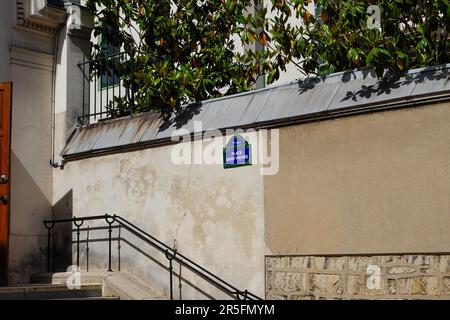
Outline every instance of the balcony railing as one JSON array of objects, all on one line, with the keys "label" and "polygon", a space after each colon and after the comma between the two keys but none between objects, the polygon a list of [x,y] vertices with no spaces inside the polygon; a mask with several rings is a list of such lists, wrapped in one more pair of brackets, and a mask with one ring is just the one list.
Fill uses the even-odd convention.
[{"label": "balcony railing", "polygon": [[136,84],[133,78],[135,64],[125,52],[120,52],[115,54],[105,55],[101,55],[94,60],[84,61],[78,65],[83,75],[82,93],[83,97],[83,108],[82,115],[78,117],[81,123],[86,124],[96,122],[101,120],[120,117],[133,114],[136,106],[134,101],[136,89]]}]

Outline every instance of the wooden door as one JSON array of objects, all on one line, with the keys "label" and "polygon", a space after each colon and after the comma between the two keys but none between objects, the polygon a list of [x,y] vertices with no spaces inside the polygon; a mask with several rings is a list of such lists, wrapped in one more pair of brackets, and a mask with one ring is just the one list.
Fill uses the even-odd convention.
[{"label": "wooden door", "polygon": [[8,82],[9,83],[0,83],[0,285],[7,285],[8,260],[9,236],[9,219],[10,175],[10,141],[11,119],[12,83]]}]

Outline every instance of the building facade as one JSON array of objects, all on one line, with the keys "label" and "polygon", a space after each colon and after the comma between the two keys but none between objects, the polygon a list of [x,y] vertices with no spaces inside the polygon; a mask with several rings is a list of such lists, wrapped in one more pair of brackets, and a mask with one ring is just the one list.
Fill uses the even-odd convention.
[{"label": "building facade", "polygon": [[[108,253],[108,229],[102,229],[99,221],[86,221],[81,227],[81,244],[77,240],[77,225],[54,228],[49,261],[48,234],[42,220],[79,218],[107,214],[116,214],[235,286],[269,299],[402,299],[421,298],[448,299],[450,295],[450,130],[450,74],[448,65],[412,71],[402,78],[388,81],[378,79],[369,71],[352,71],[274,86],[251,92],[185,106],[182,112],[167,119],[153,113],[83,123],[78,117],[92,113],[91,102],[112,92],[85,83],[84,61],[89,60],[93,20],[76,0],[68,4],[57,1],[13,0],[0,2],[1,27],[0,32],[0,83],[12,82],[10,170],[8,203],[3,203],[2,215],[9,211],[7,254],[7,274],[10,284],[27,283],[32,273],[44,273],[51,266],[53,271],[65,272],[68,266],[78,263],[83,272],[113,270],[132,274],[161,292],[169,293],[166,270],[167,256],[148,246],[131,231],[119,228],[111,230],[112,248]],[[176,298],[222,297],[220,292],[174,261]],[[239,133],[249,142],[252,156],[251,165],[224,169],[223,153],[227,143]],[[280,78],[281,82],[294,80],[298,77],[293,71]]]}]

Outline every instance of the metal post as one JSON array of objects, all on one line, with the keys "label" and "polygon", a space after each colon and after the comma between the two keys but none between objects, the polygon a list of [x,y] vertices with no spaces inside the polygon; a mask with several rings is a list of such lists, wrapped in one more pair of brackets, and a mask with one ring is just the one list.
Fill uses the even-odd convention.
[{"label": "metal post", "polygon": [[45,227],[47,230],[47,272],[49,272],[50,273],[52,268],[51,267],[51,231],[54,225],[54,222],[45,220],[43,222]]},{"label": "metal post", "polygon": [[121,269],[121,226],[119,223],[118,240],[118,271],[122,270]]},{"label": "metal post", "polygon": [[73,220],[75,227],[76,225],[77,231],[77,257],[76,264],[78,268],[80,265],[80,229],[81,226],[84,222],[84,220],[80,220],[79,224],[74,216],[74,222]]},{"label": "metal post", "polygon": [[[106,100],[105,111],[107,111],[107,109],[109,101],[109,70],[109,58],[104,58],[106,59],[105,63],[106,67]],[[106,113],[106,118],[108,118],[108,113]]]},{"label": "metal post", "polygon": [[[88,75],[87,92],[87,113],[84,118],[83,124],[85,124],[86,118],[87,120],[87,124],[91,123],[90,122],[90,116],[89,116],[91,112],[91,86],[92,78],[91,65],[89,62],[87,65],[88,71]],[[94,99],[95,97],[95,86],[94,88]]]},{"label": "metal post", "polygon": [[88,225],[87,230],[86,247],[86,265],[87,273],[89,270],[89,234],[90,230]]},{"label": "metal post", "polygon": [[79,247],[80,241],[80,229],[77,225],[77,264],[76,264],[78,268],[80,264],[79,265],[80,253]]},{"label": "metal post", "polygon": [[105,220],[108,224],[108,234],[109,232],[108,241],[109,245],[108,250],[108,272],[112,272],[113,271],[112,268],[112,225],[115,221],[116,220],[116,216],[115,215],[111,216],[107,214],[105,214]]},{"label": "metal post", "polygon": [[98,76],[95,72],[94,77],[94,121],[96,121],[97,117],[96,112],[97,114],[97,92],[99,91],[97,87],[97,78]]},{"label": "metal post", "polygon": [[176,252],[175,250],[173,254],[171,254],[168,249],[165,252],[166,257],[169,261],[169,273],[170,285],[169,283],[170,291],[170,300],[173,300],[173,259],[175,258]]},{"label": "metal post", "polygon": [[179,267],[179,273],[178,277],[179,283],[178,285],[179,289],[179,300],[182,300],[182,266],[180,262]]},{"label": "metal post", "polygon": [[115,83],[115,79],[114,74],[115,76],[116,62],[115,60],[116,58],[115,54],[113,57],[113,60],[111,64],[112,66],[112,87],[113,91],[111,104],[111,108],[113,111],[114,116],[116,113],[116,106],[114,103],[114,96],[115,92],[114,91]]},{"label": "metal post", "polygon": [[50,272],[51,272],[51,229],[48,229],[48,235],[47,252],[47,271]]},{"label": "metal post", "polygon": [[109,263],[108,272],[111,272],[112,270],[112,253],[111,251],[112,247],[111,242],[112,244],[112,225],[113,224],[109,223],[108,231],[109,235]]},{"label": "metal post", "polygon": [[83,120],[84,122],[85,110],[85,89],[86,83],[85,66],[85,56],[83,55],[82,71],[83,75],[82,80],[82,112]]},{"label": "metal post", "polygon": [[[99,110],[99,119],[102,119],[103,100],[103,95],[102,80],[103,72],[101,75],[100,73],[99,86],[100,97]],[[101,67],[104,68],[103,59],[102,57],[100,61],[101,65]],[[101,71],[104,72],[104,70]]]},{"label": "metal post", "polygon": [[169,262],[170,281],[170,300],[173,300],[173,266],[172,259],[170,259]]},{"label": "metal post", "polygon": [[51,272],[51,230],[49,227],[48,231],[48,235],[47,252],[47,271],[50,272]]}]

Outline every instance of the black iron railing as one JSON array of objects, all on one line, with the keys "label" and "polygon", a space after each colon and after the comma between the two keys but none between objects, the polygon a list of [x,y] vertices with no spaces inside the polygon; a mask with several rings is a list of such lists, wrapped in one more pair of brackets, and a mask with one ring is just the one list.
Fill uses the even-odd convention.
[{"label": "black iron railing", "polygon": [[83,104],[82,113],[78,118],[82,124],[86,124],[106,119],[120,117],[132,114],[135,107],[136,82],[134,80],[134,74],[135,62],[124,52],[111,53],[107,52],[104,54],[99,54],[96,59],[81,62],[77,64],[82,73],[82,96]]},{"label": "black iron railing", "polygon": [[[47,247],[47,262],[48,272],[52,272],[52,231],[56,224],[69,223],[73,223],[76,237],[76,265],[80,267],[80,243],[86,243],[89,251],[89,233],[96,229],[106,229],[108,233],[108,237],[104,241],[108,242],[108,271],[113,271],[112,266],[112,241],[118,241],[119,249],[121,240],[142,253],[141,249],[121,237],[120,233],[122,229],[126,230],[145,243],[158,251],[166,258],[168,265],[165,269],[169,274],[169,281],[170,299],[174,299],[174,293],[173,284],[174,276],[188,283],[187,279],[182,277],[181,273],[174,273],[174,262],[187,269],[233,299],[240,300],[261,300],[261,298],[253,294],[247,290],[240,290],[180,253],[176,250],[170,247],[127,220],[117,215],[112,215],[106,214],[102,215],[56,220],[43,220],[44,225],[47,230],[48,240]],[[105,221],[108,226],[91,228],[92,227],[82,228],[84,222],[94,220]],[[119,231],[119,237],[113,237],[112,233],[116,227]],[[80,235],[83,231],[87,233],[86,240],[81,240]],[[200,290],[205,296],[213,299],[213,297]],[[145,255],[152,260],[157,261],[154,257]],[[120,268],[120,258],[119,260],[119,270]]]}]

